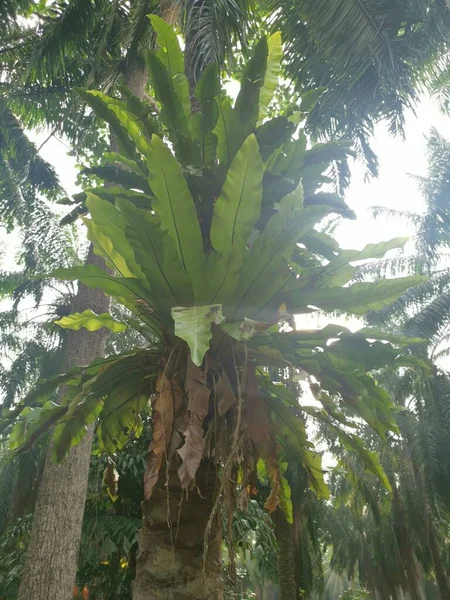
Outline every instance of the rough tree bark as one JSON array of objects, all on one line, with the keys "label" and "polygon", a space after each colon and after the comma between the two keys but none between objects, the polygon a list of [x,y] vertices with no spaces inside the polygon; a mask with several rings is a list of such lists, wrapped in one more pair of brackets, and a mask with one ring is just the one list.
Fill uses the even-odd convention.
[{"label": "rough tree bark", "polygon": [[280,600],[297,600],[297,594],[295,570],[295,558],[294,547],[293,526],[288,523],[284,514],[279,507],[273,515],[273,519],[275,524],[275,532],[278,545],[278,568],[279,582]]},{"label": "rough tree bark", "polygon": [[213,508],[217,481],[217,475],[215,466],[203,460],[196,475],[196,486],[187,495],[183,492],[175,469],[171,469],[167,486],[164,468],[150,500],[143,503],[143,521],[140,533],[136,572],[136,579],[133,586],[133,600],[222,600],[221,553],[221,531],[217,517],[214,521],[208,536],[208,551],[204,565],[203,560],[205,536],[209,517]]},{"label": "rough tree bark", "polygon": [[448,576],[442,561],[440,550],[437,541],[433,525],[430,521],[429,528],[429,544],[433,562],[435,574],[441,600],[446,600],[450,599],[450,584]]},{"label": "rough tree bark", "polygon": [[[32,531],[19,593],[18,600],[68,600],[73,598],[73,588],[76,575],[80,538],[86,497],[91,446],[94,426],[91,426],[82,442],[71,450],[67,457],[58,465],[52,461],[50,450],[47,454],[34,515]],[[104,329],[92,334],[85,329],[78,331],[70,331],[68,335],[65,368],[88,364],[95,358],[103,355],[107,336]],[[75,313],[90,308],[99,314],[109,310],[109,301],[101,291],[88,288],[80,283],[74,306]],[[95,256],[91,246],[86,264],[103,265],[103,259]]]},{"label": "rough tree bark", "polygon": [[[79,548],[86,497],[92,441],[95,425],[92,425],[81,443],[73,448],[61,464],[54,464],[48,451],[38,493],[31,536],[18,597],[18,600],[72,600],[77,568]],[[76,366],[83,366],[104,355],[107,331],[103,329],[94,333],[83,329],[79,331],[70,331],[67,338],[65,365],[66,369]],[[108,312],[110,303],[102,291],[89,288],[79,282],[78,290],[74,305],[74,312],[81,312],[89,308],[97,313]],[[128,67],[124,76],[125,85],[139,98],[143,98],[148,75],[141,63],[137,61]],[[95,255],[91,244],[86,264],[106,268],[103,259]],[[110,145],[114,148],[113,138]]]}]

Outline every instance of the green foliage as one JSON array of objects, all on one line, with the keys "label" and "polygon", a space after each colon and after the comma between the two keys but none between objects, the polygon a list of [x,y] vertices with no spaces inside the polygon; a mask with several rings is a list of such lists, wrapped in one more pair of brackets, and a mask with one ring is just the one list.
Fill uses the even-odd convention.
[{"label": "green foliage", "polygon": [[[337,0],[331,5],[325,0],[306,0],[300,3],[276,0],[269,2],[269,8],[276,10],[273,26],[281,30],[286,48],[286,69],[299,93],[304,92],[305,85],[312,88],[322,88],[323,92],[315,107],[308,115],[308,127],[316,137],[335,136],[354,140],[358,154],[365,157],[369,173],[377,173],[378,161],[369,145],[374,123],[384,118],[392,132],[402,131],[406,110],[416,102],[419,80],[430,89],[437,74],[448,72],[444,49],[450,23],[450,17],[445,3],[433,1],[397,0]],[[288,97],[292,103],[292,89]]]},{"label": "green foliage", "polygon": [[176,336],[185,341],[189,346],[191,358],[194,364],[200,367],[209,348],[210,341],[212,337],[211,326],[214,324],[219,325],[224,319],[221,305],[209,305],[207,306],[182,308],[178,307],[171,310],[175,326],[174,331]]},{"label": "green foliage", "polygon": [[215,204],[210,233],[210,242],[215,251],[223,257],[226,253],[231,253],[234,247],[242,251],[257,222],[261,210],[263,166],[256,138],[252,135],[248,137],[236,155],[231,164],[220,195]]},{"label": "green foliage", "polygon": [[[143,432],[141,414],[149,396],[155,393],[153,431],[147,481],[156,481],[161,464],[158,457],[177,452],[182,461],[179,472],[183,487],[190,485],[203,454],[215,456],[219,465],[234,459],[240,445],[253,458],[253,468],[247,468],[241,484],[244,492],[256,476],[255,465],[263,458],[271,490],[265,504],[271,512],[281,505],[291,521],[289,467],[292,461],[301,463],[308,485],[320,499],[328,496],[319,454],[307,436],[301,407],[283,383],[275,385],[266,378],[268,368],[290,368],[290,382],[301,371],[325,410],[312,418],[328,419],[334,428],[342,429],[348,423],[338,411],[341,402],[354,426],[361,418],[382,436],[397,429],[389,397],[368,373],[384,366],[402,364],[408,359],[408,350],[335,327],[319,331],[285,331],[284,324],[292,321],[292,312],[302,306],[308,313],[317,307],[363,314],[372,307],[389,304],[417,279],[394,279],[375,284],[356,283],[347,288],[355,273],[349,262],[380,256],[405,240],[370,246],[360,253],[344,250],[314,230],[327,214],[346,211],[344,203],[316,193],[332,160],[346,160],[349,145],[334,144],[315,152],[306,148],[306,135],[276,118],[258,125],[260,110],[272,92],[277,52],[268,53],[278,39],[261,39],[246,67],[242,86],[234,106],[224,97],[216,69],[208,69],[198,87],[202,127],[186,102],[186,81],[182,78],[180,54],[176,38],[160,20],[153,18],[162,47],[148,54],[148,65],[155,96],[161,106],[159,125],[146,127],[140,119],[140,105],[95,93],[88,94],[93,110],[105,118],[121,142],[124,169],[136,176],[132,194],[122,185],[116,198],[107,184],[79,198],[91,215],[85,221],[95,252],[104,257],[115,272],[110,275],[93,266],[55,270],[51,277],[79,281],[104,291],[135,316],[127,323],[152,342],[152,347],[119,354],[42,383],[42,387],[24,398],[20,406],[4,415],[6,423],[22,414],[13,431],[13,447],[28,447],[38,435],[56,423],[52,438],[55,458],[59,459],[84,436],[86,425],[98,418],[99,445],[111,455]],[[383,481],[383,474],[374,457],[355,440],[352,447]],[[63,384],[69,388],[61,407],[44,400],[45,394]],[[216,126],[213,105],[220,107]],[[207,434],[215,428],[223,437]],[[268,131],[278,131],[271,141]],[[207,127],[208,151],[204,148]]]}]

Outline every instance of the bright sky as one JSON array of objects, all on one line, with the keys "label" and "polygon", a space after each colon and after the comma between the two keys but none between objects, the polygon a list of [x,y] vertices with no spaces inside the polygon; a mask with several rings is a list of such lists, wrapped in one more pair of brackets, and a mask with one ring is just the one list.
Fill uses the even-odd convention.
[{"label": "bright sky", "polygon": [[413,212],[422,212],[424,205],[417,184],[410,175],[425,175],[427,170],[426,149],[426,137],[434,126],[442,135],[450,137],[450,117],[444,115],[440,112],[436,102],[429,98],[424,98],[416,111],[416,117],[412,112],[407,115],[405,140],[392,137],[383,123],[376,127],[372,146],[380,160],[380,176],[368,182],[364,182],[364,170],[360,164],[353,163],[351,184],[346,196],[346,201],[357,214],[357,221],[342,221],[338,231],[338,239],[341,246],[359,248],[370,242],[376,242],[400,236],[407,236],[412,234],[411,227],[400,219],[373,218],[370,213],[370,207],[379,205],[400,210],[407,210]]}]

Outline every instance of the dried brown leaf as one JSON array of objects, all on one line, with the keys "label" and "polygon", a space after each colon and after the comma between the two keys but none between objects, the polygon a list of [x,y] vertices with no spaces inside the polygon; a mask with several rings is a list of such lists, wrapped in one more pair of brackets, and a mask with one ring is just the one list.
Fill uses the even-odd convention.
[{"label": "dried brown leaf", "polygon": [[161,466],[166,455],[166,452],[172,436],[172,430],[174,418],[174,397],[171,383],[164,373],[158,376],[156,387],[156,393],[152,401],[152,421],[153,427],[152,440],[150,444],[147,456],[147,468],[144,477],[144,494],[146,499],[150,498],[158,479]]},{"label": "dried brown leaf", "polygon": [[194,478],[197,470],[203,456],[205,446],[204,433],[202,425],[209,409],[209,400],[210,392],[206,384],[206,380],[205,373],[188,358],[185,386],[188,398],[187,411],[187,424],[184,434],[184,445],[177,451],[183,461],[178,471],[179,477],[183,488],[189,487]]},{"label": "dried brown leaf", "polygon": [[181,411],[180,409],[174,420],[172,436],[167,450],[168,460],[170,460],[174,454],[182,444],[183,440],[183,436],[187,426],[186,421],[186,408],[185,405]]},{"label": "dried brown leaf", "polygon": [[182,487],[185,488],[190,485],[194,478],[203,456],[205,446],[204,433],[202,426],[196,421],[194,416],[189,423],[185,432],[184,445],[177,451],[183,461],[178,470],[178,473]]},{"label": "dried brown leaf", "polygon": [[119,474],[114,463],[110,460],[108,460],[108,464],[104,472],[103,477],[103,483],[109,496],[114,503],[118,499],[118,494]]},{"label": "dried brown leaf", "polygon": [[273,440],[271,434],[272,427],[267,408],[260,394],[255,373],[253,369],[249,369],[247,375],[247,380],[243,395],[244,400],[242,422],[247,431],[247,437],[254,445],[259,455],[263,457],[267,456],[273,448]]},{"label": "dried brown leaf", "polygon": [[223,370],[216,385],[215,393],[216,391],[216,396],[218,412],[219,416],[223,416],[236,402],[236,398],[234,393],[232,387],[230,380],[226,372]]},{"label": "dried brown leaf", "polygon": [[186,391],[188,398],[188,412],[193,415],[196,415],[201,424],[208,413],[209,407],[209,398],[210,392],[206,385],[205,374],[200,367],[196,366],[188,356],[188,360],[185,384]]}]

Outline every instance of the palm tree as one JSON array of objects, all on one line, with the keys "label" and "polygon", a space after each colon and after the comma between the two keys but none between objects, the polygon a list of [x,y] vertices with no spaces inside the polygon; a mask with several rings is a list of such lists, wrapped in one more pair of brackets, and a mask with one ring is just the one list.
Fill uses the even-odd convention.
[{"label": "palm tree", "polygon": [[[154,43],[147,14],[153,8],[148,0],[130,3],[104,2],[101,6],[96,2],[55,3],[39,20],[38,30],[14,30],[4,42],[2,65],[5,75],[2,86],[8,109],[20,116],[24,125],[33,126],[43,122],[55,132],[62,132],[73,142],[78,142],[80,130],[84,135],[86,118],[82,115],[80,121],[77,103],[73,98],[72,87],[77,84],[101,83],[109,89],[123,76],[124,82],[139,97],[143,96],[145,85],[143,74],[143,50]],[[22,594],[38,597],[58,594],[62,588],[71,589],[76,565],[76,550],[80,531],[89,460],[90,441],[87,437],[85,443],[73,452],[72,457],[56,470],[48,460],[45,470],[34,521],[34,530],[29,552],[29,566],[25,571]],[[52,533],[46,538],[41,525],[58,513],[53,507],[48,515],[48,498],[55,496],[55,484],[60,484],[60,492],[74,485],[79,501],[74,500],[72,532],[65,537],[61,534],[59,548],[55,547]],[[106,336],[102,331],[95,334],[84,332],[71,332],[67,344],[67,366],[85,363],[103,354]],[[224,26],[217,7],[211,13],[215,20],[213,26],[219,25],[219,31],[230,33],[244,22],[243,15],[237,4],[232,2],[233,11],[228,10],[225,3],[221,3],[222,9],[227,10],[228,26]],[[80,311],[89,304],[95,306],[100,313],[108,311],[108,302],[102,292],[89,291],[81,285],[76,303]],[[162,2],[157,6],[166,16],[174,10],[176,2]],[[88,256],[88,264],[101,264],[91,251]],[[204,19],[201,39],[197,40],[197,47],[203,43],[207,19]],[[65,500],[61,499],[61,517],[65,511]],[[214,39],[215,48],[221,48],[216,39],[212,34],[208,40]],[[53,580],[54,590],[44,587]],[[214,52],[210,52],[207,59],[214,60]],[[61,580],[57,580],[55,573],[60,573]],[[41,552],[44,545],[48,552]]]},{"label": "palm tree", "polygon": [[[424,215],[407,215],[416,225],[415,249],[411,255],[389,259],[375,267],[368,265],[358,273],[361,279],[387,273],[426,273],[430,275],[429,280],[409,290],[388,308],[368,314],[367,321],[388,331],[423,339],[422,343],[415,346],[414,351],[426,367],[406,371],[402,374],[380,376],[398,406],[408,406],[412,412],[398,419],[402,436],[399,442],[391,446],[390,459],[395,484],[391,516],[394,520],[392,532],[399,552],[410,546],[416,556],[404,559],[403,563],[420,565],[420,570],[433,573],[441,599],[446,598],[450,593],[447,562],[443,542],[448,534],[448,514],[450,495],[448,472],[448,450],[450,442],[448,416],[449,378],[440,361],[448,355],[448,330],[449,274],[447,256],[449,242],[448,229],[448,190],[450,155],[449,143],[433,130],[429,140],[429,169],[426,177],[418,178],[426,205]],[[410,596],[420,598],[417,581],[415,591],[410,591]],[[381,531],[376,522],[373,536]],[[384,553],[387,546],[386,541],[382,547]],[[390,580],[386,574],[381,580]]]},{"label": "palm tree", "polygon": [[[391,441],[382,451],[383,465],[391,483],[392,495],[387,494],[357,461],[354,457],[348,457],[340,451],[337,452],[338,462],[333,486],[334,506],[325,510],[324,522],[325,543],[332,544],[333,551],[331,561],[332,568],[363,585],[376,598],[400,598],[402,593],[412,600],[421,600],[424,596],[424,578],[432,582],[434,593],[443,599],[447,597],[448,589],[445,541],[449,531],[448,507],[437,496],[425,471],[424,462],[418,450],[420,443],[418,432],[422,426],[424,416],[406,412],[398,415],[401,438]],[[341,468],[344,463],[352,476],[342,475]],[[377,447],[377,441],[371,435],[373,447]],[[347,466],[350,459],[353,471]]]},{"label": "palm tree", "polygon": [[[276,323],[284,323],[292,312],[310,312],[312,306],[331,312],[339,308],[358,315],[391,302],[417,279],[398,279],[341,288],[355,274],[348,262],[382,255],[401,241],[368,247],[361,252],[341,251],[331,238],[315,233],[314,226],[332,211],[349,215],[348,206],[333,194],[315,194],[334,155],[335,144],[306,149],[306,135],[296,129],[295,120],[283,115],[260,124],[277,84],[276,55],[281,56],[279,35],[259,41],[244,72],[243,83],[234,106],[222,91],[216,67],[209,67],[195,89],[201,111],[192,113],[188,80],[175,33],[157,16],[151,17],[160,48],[147,56],[154,96],[158,102],[159,114],[134,100],[113,98],[98,92],[81,92],[83,98],[108,121],[120,143],[118,174],[133,173],[133,186],[100,187],[82,196],[92,218],[85,221],[97,254],[103,256],[115,274],[108,275],[92,265],[54,272],[53,276],[80,281],[83,285],[107,291],[136,316],[130,324],[151,341],[151,347],[99,361],[42,384],[48,390],[70,380],[74,399],[65,406],[45,406],[35,424],[32,437],[58,421],[53,437],[55,455],[60,458],[85,434],[86,425],[99,418],[98,436],[106,451],[113,454],[141,429],[140,411],[151,394],[153,431],[144,486],[146,498],[134,595],[137,600],[151,593],[161,596],[177,589],[190,598],[221,597],[219,503],[232,515],[237,492],[243,503],[256,478],[269,482],[270,492],[264,505],[273,513],[279,506],[291,522],[294,510],[286,468],[292,456],[302,464],[308,483],[319,497],[327,497],[319,456],[307,438],[303,416],[326,420],[343,442],[361,456],[368,469],[386,483],[386,478],[373,454],[365,452],[359,440],[342,429],[343,416],[327,391],[335,395],[340,401],[382,435],[395,426],[388,395],[367,374],[372,368],[405,363],[404,351],[333,325],[319,331],[283,331]],[[323,410],[299,405],[294,394],[268,372],[267,367],[312,375],[323,385],[310,381]],[[59,321],[69,329],[125,326],[110,317],[86,310]],[[9,423],[43,391],[37,387],[5,420]],[[20,439],[21,418],[12,432]],[[338,145],[340,158],[346,150]],[[377,339],[376,330],[366,334]]]},{"label": "palm tree", "polygon": [[[46,110],[46,120],[56,132],[63,130],[67,135],[76,137],[77,132],[85,129],[79,127],[79,120],[68,118],[67,113],[79,114],[77,110],[71,111],[71,107],[77,108],[67,95],[67,89],[77,83],[84,84],[88,76],[93,81],[105,72],[109,76],[102,82],[110,88],[123,72],[128,78],[127,84],[132,84],[132,74],[142,71],[141,49],[146,37],[141,35],[148,22],[145,16],[149,6],[142,2],[123,5],[119,3],[108,3],[93,17],[93,10],[99,3],[81,3],[53,4],[51,17],[44,15],[37,36],[31,31],[10,38],[3,54],[6,73],[10,72],[9,55],[19,56],[20,60],[14,63],[18,65],[21,76],[11,86],[11,77],[2,83],[10,105],[29,126],[43,120],[39,108],[43,106]],[[205,40],[209,45],[201,55],[211,57],[218,46],[213,44],[219,31],[234,31],[235,25],[246,24],[241,10],[230,12],[231,3],[236,8],[236,3],[214,2],[216,3],[196,2],[189,6],[185,16],[187,48],[191,48],[192,40],[196,40],[196,48]],[[220,18],[219,10],[223,8],[227,19]],[[203,17],[201,29],[195,15]],[[187,60],[194,70],[199,68],[191,60]],[[192,83],[198,75],[194,72],[189,78]],[[107,306],[99,302],[98,309],[102,310]],[[103,342],[99,339],[97,351],[101,349]],[[161,5],[165,11],[169,6],[165,3]],[[234,14],[234,20],[229,21],[230,14]],[[126,20],[130,27],[122,27]],[[87,24],[87,28],[80,27],[80,23]],[[209,22],[205,17],[212,14]],[[138,86],[142,91],[142,80]],[[21,86],[28,85],[24,91]],[[95,351],[95,344],[90,349]]]},{"label": "palm tree", "polygon": [[324,88],[324,93],[308,120],[310,130],[316,136],[335,136],[354,140],[357,150],[366,159],[369,172],[376,173],[378,162],[369,145],[374,123],[381,119],[387,120],[392,133],[403,131],[405,110],[415,106],[421,89],[433,89],[435,79],[448,72],[448,48],[450,13],[445,2],[438,0],[419,1],[415,0],[337,0],[331,4],[325,0],[303,0],[299,2],[269,0],[268,4],[276,11],[274,26],[282,31],[286,45],[286,71],[301,91],[310,88]]}]

